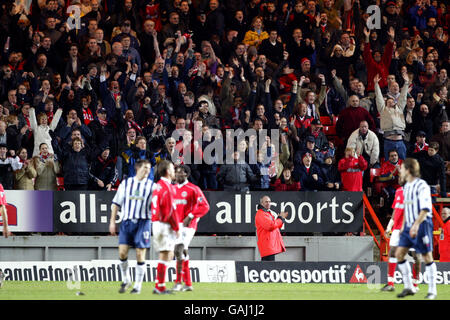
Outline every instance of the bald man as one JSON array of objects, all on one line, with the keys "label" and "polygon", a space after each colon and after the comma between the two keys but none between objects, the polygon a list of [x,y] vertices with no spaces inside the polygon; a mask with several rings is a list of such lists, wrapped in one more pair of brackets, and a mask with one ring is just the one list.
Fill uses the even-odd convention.
[{"label": "bald man", "polygon": [[275,255],[286,251],[281,235],[280,230],[284,223],[288,213],[286,212],[281,212],[278,216],[270,210],[271,200],[269,196],[263,196],[260,200],[260,204],[255,217],[255,221],[257,237],[257,243],[261,258],[262,261],[275,261]]}]

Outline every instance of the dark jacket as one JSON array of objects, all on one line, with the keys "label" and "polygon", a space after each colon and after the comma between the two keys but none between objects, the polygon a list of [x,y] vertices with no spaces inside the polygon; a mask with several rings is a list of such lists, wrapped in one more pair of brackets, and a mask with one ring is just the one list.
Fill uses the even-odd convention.
[{"label": "dark jacket", "polygon": [[[301,191],[315,191],[322,190],[323,186],[323,178],[321,174],[319,166],[312,162],[308,172],[304,164],[294,166],[294,170],[292,175],[295,180],[300,182],[301,187]],[[313,174],[317,174],[318,178],[317,182],[313,177]]]},{"label": "dark jacket", "polygon": [[326,164],[324,162],[320,168],[321,173],[323,177],[324,183],[324,189],[322,189],[326,191],[331,190],[327,187],[326,183],[339,183],[341,186],[341,179],[340,174],[336,165],[337,164],[330,164],[332,165]]},{"label": "dark jacket", "polygon": [[117,138],[117,128],[114,122],[109,121],[105,126],[101,125],[97,118],[96,120],[90,122],[88,126],[92,133],[92,147],[94,155],[99,155],[102,150],[107,146],[109,146],[111,151],[111,155],[115,157],[118,153]]},{"label": "dark jacket", "polygon": [[249,185],[251,182],[255,182],[257,178],[252,171],[250,167],[247,163],[243,162],[238,163],[228,164],[223,164],[220,169],[219,173],[217,175],[217,179],[219,183],[223,185],[224,190],[235,191],[249,191]]},{"label": "dark jacket", "polygon": [[70,185],[74,184],[87,185],[89,181],[90,177],[89,172],[89,149],[83,148],[80,152],[76,152],[71,148],[66,148],[63,152],[63,158],[62,156],[63,165],[64,179],[64,183]]},{"label": "dark jacket", "polygon": [[[113,158],[109,157],[105,160],[102,159],[99,155],[91,164],[90,169],[91,181],[90,179],[89,190],[105,190],[107,185],[110,184],[114,186],[117,180],[118,176],[116,166]],[[97,180],[102,180],[105,186],[102,188],[98,186]]]},{"label": "dark jacket", "polygon": [[447,197],[446,188],[446,181],[445,164],[443,158],[438,154],[433,155],[435,156],[430,157],[427,151],[421,151],[411,155],[418,160],[420,165],[422,179],[426,181],[430,186],[434,186],[440,183],[441,191],[441,197]]}]

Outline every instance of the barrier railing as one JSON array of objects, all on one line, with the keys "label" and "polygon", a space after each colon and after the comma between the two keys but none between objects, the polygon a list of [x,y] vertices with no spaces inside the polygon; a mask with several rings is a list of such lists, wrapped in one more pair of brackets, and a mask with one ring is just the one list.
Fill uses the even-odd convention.
[{"label": "barrier railing", "polygon": [[[380,252],[380,261],[388,261],[389,243],[389,239],[385,235],[385,230],[378,218],[370,202],[365,193],[363,194],[364,212],[363,210],[364,218],[364,228],[368,230]],[[444,206],[450,206],[450,198],[439,198],[437,194],[432,194],[436,201],[431,209],[433,209],[434,241],[434,247],[433,254],[435,258],[437,256],[439,240],[440,230],[442,228],[444,228],[444,224],[440,214]],[[368,212],[380,234],[379,241],[373,230],[367,219],[366,210]],[[438,211],[436,207],[440,209]]]},{"label": "barrier railing", "polygon": [[[385,230],[378,218],[368,198],[365,193],[363,193],[364,213],[364,228],[368,230],[380,252],[380,261],[387,261],[388,257],[389,247],[389,239],[385,235]],[[368,221],[366,213],[368,210],[368,212],[380,234],[380,239],[378,240],[376,235],[375,235],[374,231]]]}]

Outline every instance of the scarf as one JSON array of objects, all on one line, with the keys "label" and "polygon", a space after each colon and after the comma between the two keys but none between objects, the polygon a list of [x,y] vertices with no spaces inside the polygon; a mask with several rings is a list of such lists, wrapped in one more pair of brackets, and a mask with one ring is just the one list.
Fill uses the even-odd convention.
[{"label": "scarf", "polygon": [[138,135],[142,135],[142,130],[140,126],[133,120],[128,120],[127,122],[128,128],[133,128],[140,134]]},{"label": "scarf", "polygon": [[98,120],[102,126],[106,126],[108,123],[108,121],[107,120],[103,120],[99,118],[98,119]]},{"label": "scarf", "polygon": [[48,118],[48,123],[51,123],[53,119],[54,115],[54,113],[52,112],[47,112],[46,114]]},{"label": "scarf", "polygon": [[89,125],[90,122],[94,120],[93,114],[89,108],[82,108],[83,114],[83,118],[85,125]]},{"label": "scarf", "polygon": [[415,146],[415,148],[414,153],[419,152],[423,150],[427,151],[429,147],[430,146],[426,143],[424,143],[421,147],[416,141]]}]

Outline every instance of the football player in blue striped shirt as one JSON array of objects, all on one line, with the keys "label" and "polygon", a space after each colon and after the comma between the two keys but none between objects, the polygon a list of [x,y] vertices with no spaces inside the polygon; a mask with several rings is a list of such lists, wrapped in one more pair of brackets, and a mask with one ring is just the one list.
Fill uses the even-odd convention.
[{"label": "football player in blue striped shirt", "polygon": [[433,242],[432,201],[430,188],[426,182],[420,178],[420,165],[416,159],[408,158],[402,163],[400,170],[400,178],[406,182],[404,186],[404,222],[398,246],[396,252],[397,264],[403,276],[404,286],[404,290],[396,296],[400,298],[416,293],[412,288],[411,268],[405,257],[406,254],[411,247],[415,249],[417,254],[421,254],[426,266],[425,272],[428,276],[429,281],[428,292],[425,299],[435,299],[437,295],[436,284],[436,275],[437,271],[432,252],[433,248]]},{"label": "football player in blue striped shirt", "polygon": [[148,179],[151,169],[151,165],[148,160],[142,159],[135,164],[136,176],[128,178],[122,181],[112,201],[112,207],[109,230],[112,236],[116,234],[116,216],[120,209],[122,222],[121,222],[119,234],[119,252],[120,266],[122,277],[122,281],[119,293],[124,293],[131,285],[131,281],[128,268],[128,252],[130,247],[136,247],[136,252],[137,262],[135,284],[131,292],[133,294],[139,294],[141,290],[143,278],[145,273],[145,257],[146,249],[150,248],[151,216],[150,206],[152,193],[156,187],[152,180]]}]

